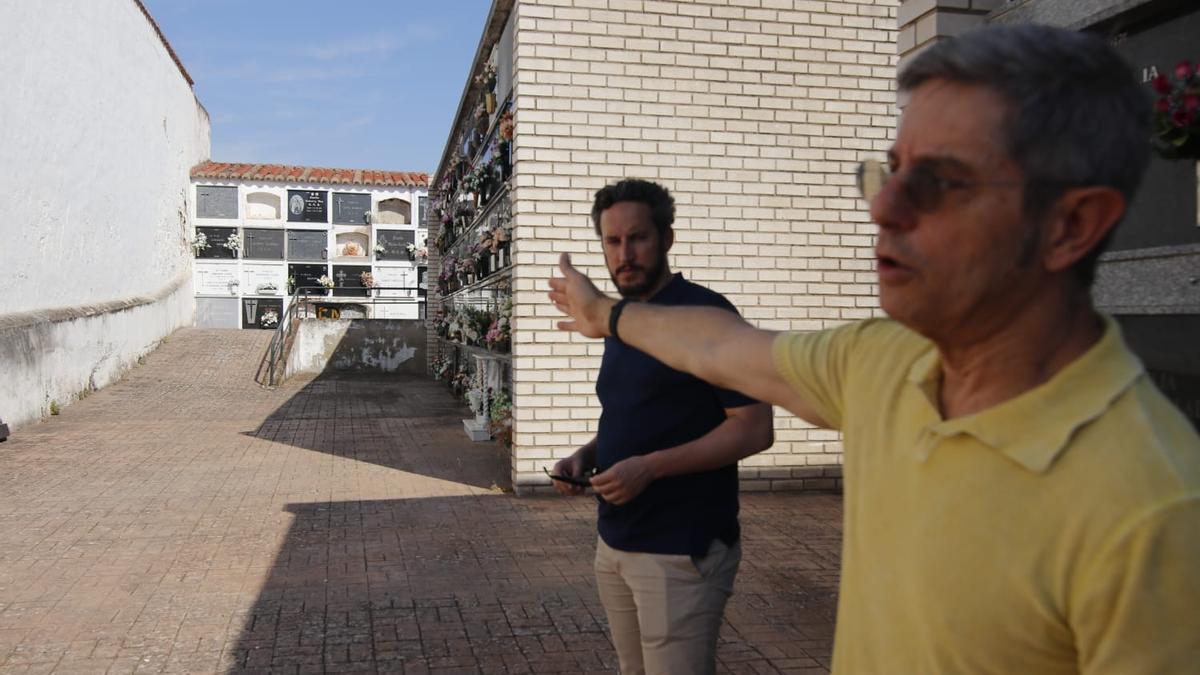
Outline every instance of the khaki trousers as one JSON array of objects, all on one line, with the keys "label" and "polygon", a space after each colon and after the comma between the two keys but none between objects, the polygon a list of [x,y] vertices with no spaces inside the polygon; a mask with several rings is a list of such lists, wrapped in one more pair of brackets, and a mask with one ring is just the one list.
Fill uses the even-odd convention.
[{"label": "khaki trousers", "polygon": [[717,639],[725,605],[732,592],[734,581],[741,558],[740,543],[731,548],[715,539],[705,557],[624,552],[612,548],[598,539],[595,563],[598,593],[605,608],[622,675],[701,675],[715,673]]}]

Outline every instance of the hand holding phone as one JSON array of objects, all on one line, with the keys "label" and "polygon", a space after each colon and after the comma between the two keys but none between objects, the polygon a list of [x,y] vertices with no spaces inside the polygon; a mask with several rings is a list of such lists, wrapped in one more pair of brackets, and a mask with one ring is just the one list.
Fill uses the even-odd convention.
[{"label": "hand holding phone", "polygon": [[581,487],[590,487],[590,480],[591,472],[582,476],[569,476],[550,473],[550,471],[543,466],[543,471],[553,480],[564,482],[573,485]]}]

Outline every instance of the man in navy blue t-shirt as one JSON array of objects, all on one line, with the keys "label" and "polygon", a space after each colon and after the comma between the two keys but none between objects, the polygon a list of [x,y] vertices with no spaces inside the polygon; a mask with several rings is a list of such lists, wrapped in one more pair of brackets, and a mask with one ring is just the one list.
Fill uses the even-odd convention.
[{"label": "man in navy blue t-shirt", "polygon": [[[623,673],[714,673],[716,644],[722,616],[740,562],[737,461],[773,444],[772,407],[670,368],[642,352],[624,345],[615,335],[607,339],[596,389],[603,409],[596,438],[556,464],[554,474],[581,478],[595,472],[589,482],[600,499],[596,567],[598,591],[605,608]],[[671,273],[666,256],[673,242],[674,202],[667,190],[653,182],[627,179],[597,191],[592,216],[611,276],[624,300],[666,305],[709,305],[737,311],[723,296]],[[555,479],[556,490],[564,494],[582,494],[584,488]],[[623,303],[612,311],[618,317]]]}]

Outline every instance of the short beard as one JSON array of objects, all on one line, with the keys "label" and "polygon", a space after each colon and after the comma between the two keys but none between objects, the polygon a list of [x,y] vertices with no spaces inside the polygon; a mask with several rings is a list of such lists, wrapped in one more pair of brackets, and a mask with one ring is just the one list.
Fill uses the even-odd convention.
[{"label": "short beard", "polygon": [[615,271],[609,273],[621,297],[639,297],[647,295],[660,281],[665,272],[667,265],[667,258],[664,250],[653,265],[646,270],[645,280],[638,284],[623,286],[617,282]]}]

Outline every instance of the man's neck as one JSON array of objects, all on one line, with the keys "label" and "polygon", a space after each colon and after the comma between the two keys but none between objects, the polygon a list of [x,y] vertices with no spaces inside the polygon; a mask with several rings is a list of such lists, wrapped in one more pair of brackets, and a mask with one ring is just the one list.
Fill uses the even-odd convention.
[{"label": "man's neck", "polygon": [[935,340],[941,359],[941,381],[939,389],[939,406],[944,419],[966,416],[994,406],[1016,397],[1046,382],[1099,341],[1104,331],[1103,322],[1087,299],[1070,302],[1041,302],[994,324],[996,328],[976,338]]}]

